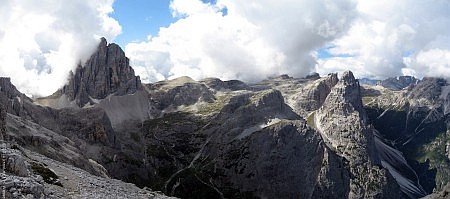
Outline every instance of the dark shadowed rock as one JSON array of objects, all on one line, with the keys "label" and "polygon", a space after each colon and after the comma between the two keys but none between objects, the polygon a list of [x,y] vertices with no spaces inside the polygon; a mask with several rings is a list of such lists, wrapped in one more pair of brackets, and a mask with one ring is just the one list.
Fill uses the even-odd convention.
[{"label": "dark shadowed rock", "polygon": [[69,81],[61,90],[57,92],[58,96],[65,94],[69,99],[71,101],[75,100],[78,106],[82,107],[87,103],[92,103],[92,99],[103,99],[111,94],[118,95],[122,95],[135,93],[137,90],[141,90],[142,88],[141,82],[139,76],[135,76],[134,70],[132,68],[129,64],[129,60],[121,48],[116,44],[107,44],[106,38],[102,38],[97,50],[87,61],[83,66],[79,64],[75,71],[76,72],[70,74]]},{"label": "dark shadowed rock", "polygon": [[450,183],[446,185],[442,191],[434,193],[430,195],[423,198],[424,199],[446,199],[450,198]]},{"label": "dark shadowed rock", "polygon": [[11,83],[10,78],[4,77],[0,77],[0,103],[4,105],[4,107],[5,111],[20,116],[18,115],[24,116],[23,104],[26,103],[30,103],[33,101],[25,95],[19,92],[13,84]]}]

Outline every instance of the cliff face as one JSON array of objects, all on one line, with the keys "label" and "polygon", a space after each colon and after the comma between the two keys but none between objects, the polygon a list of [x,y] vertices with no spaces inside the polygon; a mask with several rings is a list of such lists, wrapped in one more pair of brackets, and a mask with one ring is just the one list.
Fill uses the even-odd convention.
[{"label": "cliff face", "polygon": [[[390,89],[372,85],[363,89],[351,72],[347,71],[339,77],[335,73],[324,77],[314,74],[301,79],[283,75],[249,85],[238,80],[224,81],[214,78],[198,81],[185,77],[143,85],[135,74],[123,52],[116,44],[108,44],[103,38],[97,50],[83,66],[78,66],[67,84],[53,95],[33,101],[17,91],[7,78],[0,78],[0,102],[4,109],[0,126],[7,142],[30,153],[35,160],[52,168],[58,176],[66,172],[80,184],[84,173],[72,168],[75,166],[98,176],[97,186],[116,188],[124,185],[103,178],[108,176],[163,192],[168,195],[187,198],[416,198],[423,196],[434,188],[442,189],[448,181],[450,134],[449,103],[450,87],[444,79],[426,78],[418,82],[411,78],[390,79],[402,87]],[[7,168],[21,175],[36,176],[25,174],[31,170],[26,165],[31,159],[23,158],[13,149],[7,155],[21,164]],[[139,197],[151,193],[131,186]],[[39,195],[45,194],[39,180],[35,180]],[[59,160],[70,166],[58,167]],[[93,191],[92,187],[85,186],[83,191]],[[70,182],[62,181],[64,186],[71,187]],[[104,189],[98,189],[104,194],[112,193]]]},{"label": "cliff face", "polygon": [[69,81],[59,92],[59,96],[65,94],[71,102],[75,99],[77,106],[82,107],[88,103],[93,104],[93,99],[103,99],[111,94],[118,95],[132,94],[139,90],[142,90],[142,87],[139,76],[135,76],[134,70],[132,68],[129,64],[129,60],[121,48],[116,44],[107,44],[106,38],[102,38],[97,50],[87,61],[83,66],[79,64],[75,71],[76,72],[70,74]]},{"label": "cliff face", "polygon": [[[314,121],[315,126],[320,133],[330,149],[343,158],[343,164],[346,164],[347,170],[350,176],[348,198],[383,198],[402,197],[398,185],[389,173],[382,168],[375,149],[373,130],[367,123],[367,117],[363,107],[359,84],[351,72],[348,71],[343,74],[341,79],[331,90],[322,107],[316,111]],[[323,168],[324,175],[336,176],[331,173],[346,173],[337,169],[332,170],[327,168]],[[337,179],[340,184],[343,179]],[[339,162],[333,163],[339,165]],[[334,192],[339,192],[335,189]],[[324,166],[327,167],[332,164]],[[327,161],[333,161],[332,159]]]},{"label": "cliff face", "polygon": [[450,182],[450,160],[448,157],[449,151],[447,146],[450,142],[450,123],[448,111],[449,91],[449,81],[441,78],[424,78],[406,89],[398,91],[376,87],[366,86],[366,89],[370,89],[377,92],[364,96],[366,102],[365,107],[369,117],[369,122],[378,130],[381,137],[386,140],[389,140],[389,144],[398,150],[403,154],[405,161],[409,163],[410,169],[400,171],[406,174],[410,180],[409,184],[422,189],[422,195],[436,191],[442,190],[446,184]]}]

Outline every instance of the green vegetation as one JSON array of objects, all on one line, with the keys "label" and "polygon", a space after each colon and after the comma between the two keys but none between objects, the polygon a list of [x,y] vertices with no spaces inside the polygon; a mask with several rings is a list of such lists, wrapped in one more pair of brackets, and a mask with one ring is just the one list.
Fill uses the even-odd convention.
[{"label": "green vegetation", "polygon": [[219,95],[216,100],[210,103],[199,105],[198,110],[198,114],[206,115],[219,112],[224,106],[228,103],[232,96],[230,95]]},{"label": "green vegetation", "polygon": [[31,164],[32,169],[34,173],[39,175],[43,177],[44,181],[49,184],[53,184],[59,186],[63,186],[59,180],[57,175],[54,172],[47,168],[43,165],[33,162]]},{"label": "green vegetation", "polygon": [[307,125],[313,128],[315,128],[315,112],[312,112],[307,118]]},{"label": "green vegetation", "polygon": [[436,169],[436,176],[435,180],[436,184],[436,189],[441,190],[450,180],[450,160],[447,154],[446,150],[447,146],[450,142],[450,132],[442,133],[431,142],[425,145],[419,149],[418,154],[416,160],[421,163],[424,163],[428,161],[431,169]]}]

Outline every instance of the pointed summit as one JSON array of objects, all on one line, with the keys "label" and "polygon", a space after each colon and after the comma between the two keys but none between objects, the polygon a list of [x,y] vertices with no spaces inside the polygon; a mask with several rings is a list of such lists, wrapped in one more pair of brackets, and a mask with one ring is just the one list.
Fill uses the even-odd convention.
[{"label": "pointed summit", "polygon": [[100,39],[100,43],[99,46],[107,46],[107,41],[105,37],[101,37]]},{"label": "pointed summit", "polygon": [[129,64],[129,60],[125,55],[124,51],[116,44],[107,44],[106,39],[102,37],[97,49],[87,61],[84,65],[78,65],[74,73],[70,73],[69,81],[59,92],[60,95],[65,94],[70,101],[75,101],[77,106],[82,107],[88,103],[92,103],[94,99],[103,99],[112,94],[117,95],[123,95],[135,93],[137,90],[141,90],[142,88],[141,82],[139,76],[135,76],[134,70],[132,68]]}]

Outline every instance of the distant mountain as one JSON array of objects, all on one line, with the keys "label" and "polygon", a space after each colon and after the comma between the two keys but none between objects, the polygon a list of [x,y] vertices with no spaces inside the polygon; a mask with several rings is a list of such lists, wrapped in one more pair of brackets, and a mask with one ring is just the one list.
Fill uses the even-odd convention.
[{"label": "distant mountain", "polygon": [[349,70],[340,77],[336,74],[321,77],[317,74],[296,78],[285,75],[250,84],[238,80],[224,81],[213,77],[198,81],[185,77],[143,85],[134,72],[120,47],[102,39],[97,50],[83,66],[78,66],[66,85],[51,96],[33,100],[20,93],[7,78],[0,78],[0,127],[3,140],[2,161],[6,162],[6,173],[0,182],[0,186],[6,186],[6,195],[11,198],[29,197],[60,198],[106,198],[110,197],[139,198],[164,198],[168,197],[149,190],[161,191],[166,195],[184,198],[418,198],[431,193],[446,190],[445,185],[450,182],[450,116],[450,83],[441,78],[425,78],[419,81],[413,77],[401,77],[384,80],[357,80]]},{"label": "distant mountain", "polygon": [[379,84],[384,87],[389,89],[397,91],[407,87],[414,84],[417,84],[419,80],[414,77],[410,76],[398,76],[400,77],[395,77],[386,79],[380,82]]},{"label": "distant mountain", "polygon": [[359,79],[359,83],[362,85],[376,85],[380,83],[381,81],[382,80],[377,80],[366,78],[361,78],[363,79]]},{"label": "distant mountain", "polygon": [[74,73],[71,73],[67,84],[50,97],[40,99],[41,103],[47,104],[49,103],[53,104],[58,103],[59,107],[69,106],[69,104],[75,105],[81,107],[94,104],[94,101],[98,99],[103,99],[110,95],[123,95],[135,93],[137,91],[142,89],[142,85],[139,76],[135,76],[134,70],[129,64],[129,60],[121,48],[116,44],[107,44],[106,38],[101,38],[101,41],[95,53],[88,59],[84,65],[79,64]]}]

